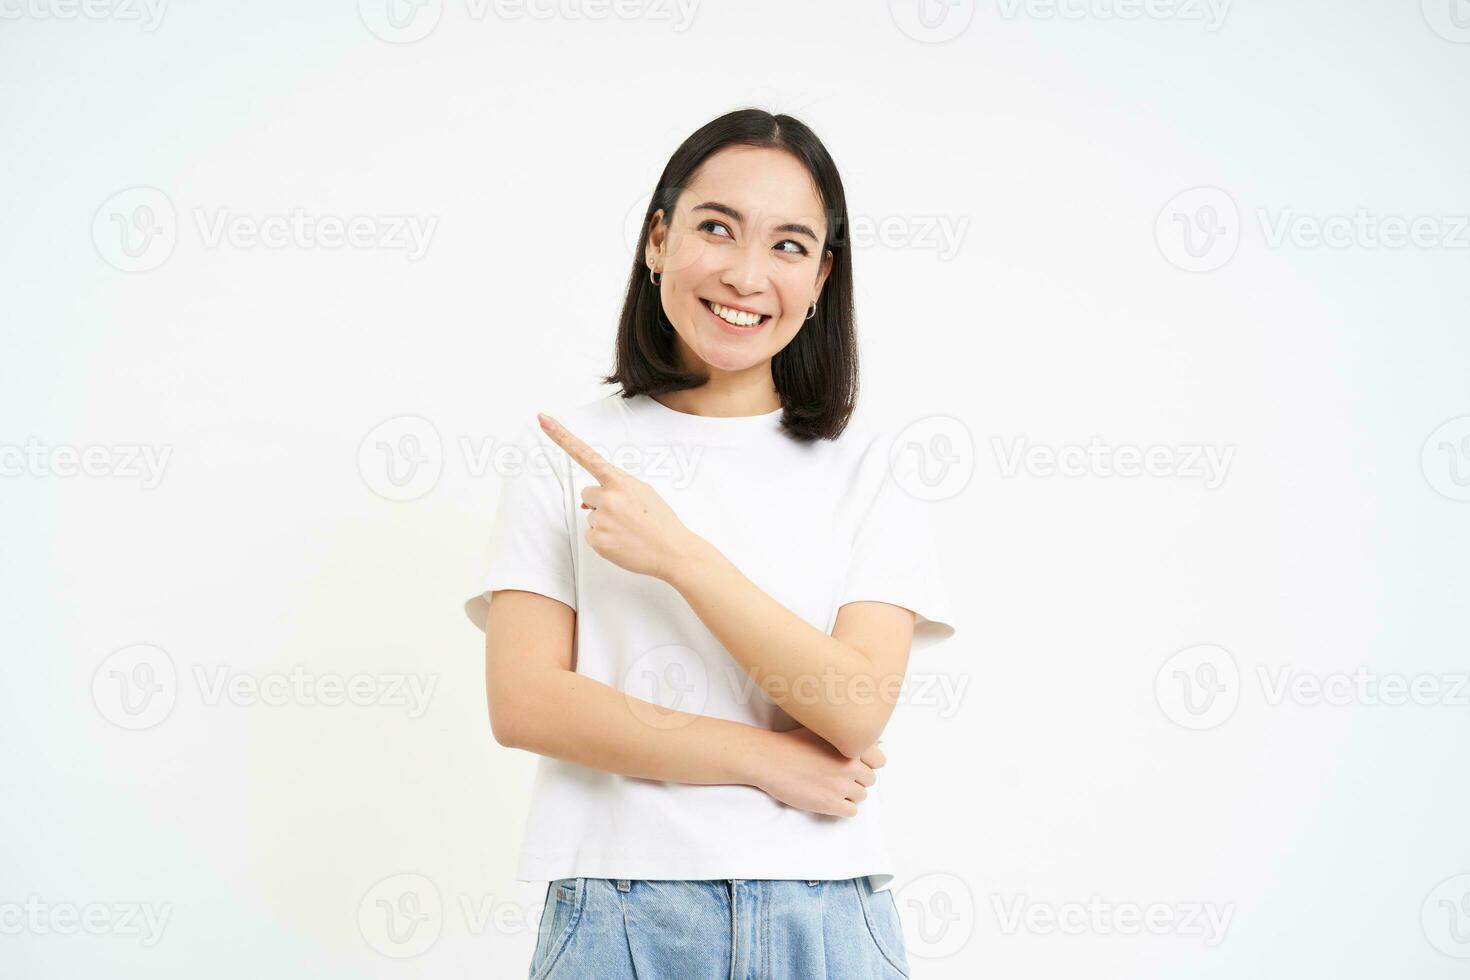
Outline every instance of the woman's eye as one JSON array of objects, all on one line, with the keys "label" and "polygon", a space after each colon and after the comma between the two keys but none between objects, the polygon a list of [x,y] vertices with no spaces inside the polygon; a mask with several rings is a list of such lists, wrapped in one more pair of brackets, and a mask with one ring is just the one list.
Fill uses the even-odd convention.
[{"label": "woman's eye", "polygon": [[[808,249],[795,240],[787,239],[777,243],[777,249],[785,254],[804,256],[809,254]],[[724,234],[720,237],[734,238],[726,224],[716,220],[708,219],[697,224],[697,230],[714,233],[714,229],[721,229]]]}]

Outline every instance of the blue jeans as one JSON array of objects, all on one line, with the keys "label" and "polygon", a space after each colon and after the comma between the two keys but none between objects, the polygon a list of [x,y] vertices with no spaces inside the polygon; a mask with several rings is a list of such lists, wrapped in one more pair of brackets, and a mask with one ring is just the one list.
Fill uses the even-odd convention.
[{"label": "blue jeans", "polygon": [[872,891],[867,876],[848,879],[819,881],[760,879],[664,880],[567,878],[549,882],[529,972],[530,980],[892,980],[909,976],[899,915],[890,890]]}]

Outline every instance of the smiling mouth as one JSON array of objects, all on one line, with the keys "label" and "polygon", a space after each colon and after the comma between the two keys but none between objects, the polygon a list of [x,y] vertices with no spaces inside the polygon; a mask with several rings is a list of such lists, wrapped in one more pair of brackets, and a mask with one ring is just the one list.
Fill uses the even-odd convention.
[{"label": "smiling mouth", "polygon": [[[753,322],[733,322],[715,311],[712,302],[700,297],[701,304],[714,316],[721,320],[727,325],[736,330],[755,330],[767,324],[772,317],[768,314],[759,314],[760,319]],[[728,307],[721,308],[730,309]]]}]

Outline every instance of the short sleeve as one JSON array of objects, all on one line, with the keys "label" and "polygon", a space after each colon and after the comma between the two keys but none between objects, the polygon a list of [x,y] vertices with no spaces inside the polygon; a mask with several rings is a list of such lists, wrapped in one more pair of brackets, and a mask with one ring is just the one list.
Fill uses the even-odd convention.
[{"label": "short sleeve", "polygon": [[482,631],[486,628],[491,591],[513,589],[539,593],[577,608],[573,548],[569,458],[538,429],[526,424],[493,457],[501,485],[484,555],[478,591],[463,603],[470,620]]},{"label": "short sleeve", "polygon": [[920,488],[916,454],[909,451],[890,456],[891,441],[876,442],[865,460],[859,486],[870,500],[861,514],[837,607],[853,601],[882,601],[912,610],[916,616],[911,652],[916,653],[952,637],[956,633],[955,619],[939,560],[933,524],[934,503],[904,488]]}]

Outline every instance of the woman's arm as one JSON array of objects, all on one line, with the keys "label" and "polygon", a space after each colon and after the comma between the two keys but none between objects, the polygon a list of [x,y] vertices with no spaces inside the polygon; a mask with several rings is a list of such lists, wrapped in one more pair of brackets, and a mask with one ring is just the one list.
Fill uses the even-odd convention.
[{"label": "woman's arm", "polygon": [[540,415],[542,430],[598,482],[581,490],[582,506],[595,512],[586,534],[587,543],[601,556],[631,572],[653,576],[670,584],[771,700],[850,759],[858,757],[881,733],[897,702],[911,648],[916,613],[896,605],[877,601],[849,602],[840,609],[831,636],[811,626],[749,580],[709,542],[687,528],[652,486],[611,463],[549,416]]},{"label": "woman's arm", "polygon": [[762,752],[761,736],[771,736],[771,731],[726,720],[667,710],[573,671],[571,660],[576,612],[563,603],[531,592],[507,590],[492,592],[486,632],[486,685],[492,731],[498,743],[623,775],[693,784],[758,784],[753,762]]},{"label": "woman's arm", "polygon": [[886,758],[874,744],[856,758],[848,758],[806,728],[782,733],[727,720],[669,710],[575,672],[571,664],[576,613],[568,605],[540,594],[515,590],[492,591],[486,631],[487,698],[493,734],[500,744],[627,776],[692,784],[751,784],[783,803],[813,812],[852,817]]},{"label": "woman's arm", "polygon": [[665,578],[770,699],[808,729],[822,736],[844,755],[855,758],[881,734],[897,702],[911,647],[915,618],[913,611],[884,602],[852,602],[840,608],[831,636],[815,628],[758,587],[708,541],[691,533],[680,559],[671,563]]}]

